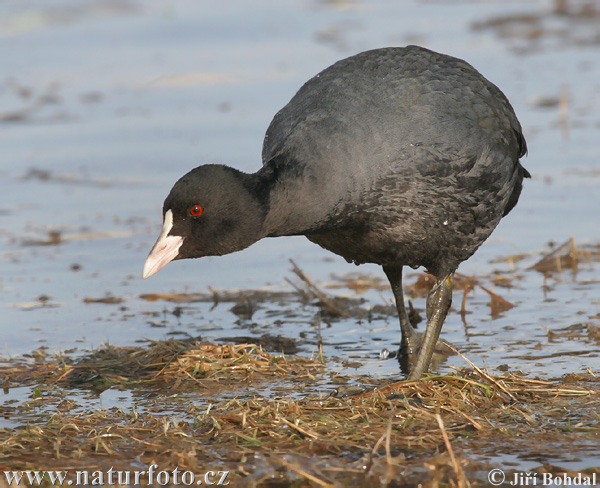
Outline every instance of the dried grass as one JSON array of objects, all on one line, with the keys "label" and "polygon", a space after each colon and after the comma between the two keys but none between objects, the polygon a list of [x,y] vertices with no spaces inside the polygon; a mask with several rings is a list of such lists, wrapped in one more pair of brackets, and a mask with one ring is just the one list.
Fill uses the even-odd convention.
[{"label": "dried grass", "polygon": [[[41,358],[34,362],[10,363],[0,368],[5,390],[29,385],[35,393],[30,400],[3,411],[5,419],[23,422],[21,427],[0,429],[0,466],[12,469],[135,469],[142,465],[157,463],[163,470],[176,468],[193,471],[228,470],[233,486],[307,486],[324,487],[355,486],[378,487],[420,483],[424,486],[482,486],[480,465],[464,452],[473,440],[495,444],[511,441],[516,428],[521,435],[545,435],[548,444],[581,438],[596,438],[600,431],[596,413],[600,405],[600,394],[594,374],[571,376],[563,381],[547,381],[510,374],[495,377],[478,368],[416,381],[404,381],[391,384],[363,385],[361,393],[345,397],[334,396],[314,382],[327,372],[321,359],[271,354],[252,344],[222,345],[170,340],[138,348],[106,347],[83,359]],[[75,388],[98,389],[99,385],[125,388],[137,396],[134,409],[87,410],[68,403]],[[235,396],[240,390],[283,380],[290,383],[295,396],[253,395]],[[578,410],[578,423],[566,425],[564,409]],[[313,384],[305,397],[297,393]]]}]

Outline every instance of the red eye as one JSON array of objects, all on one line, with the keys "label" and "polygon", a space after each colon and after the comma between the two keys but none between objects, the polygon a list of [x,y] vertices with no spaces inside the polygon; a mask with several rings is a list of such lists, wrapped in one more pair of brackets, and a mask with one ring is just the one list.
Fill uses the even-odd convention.
[{"label": "red eye", "polygon": [[203,211],[203,209],[202,207],[198,205],[195,205],[191,207],[189,211],[192,216],[196,216],[196,217],[201,215]]}]

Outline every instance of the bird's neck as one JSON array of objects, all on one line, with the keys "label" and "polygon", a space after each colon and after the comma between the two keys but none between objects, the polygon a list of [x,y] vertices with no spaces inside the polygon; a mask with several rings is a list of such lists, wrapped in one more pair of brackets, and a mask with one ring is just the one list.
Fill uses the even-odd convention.
[{"label": "bird's neck", "polygon": [[280,171],[273,165],[263,166],[257,173],[247,175],[247,187],[254,198],[264,210],[264,218],[262,228],[262,237],[274,237],[279,236],[302,235],[310,231],[315,221],[315,216],[310,207],[304,204],[304,199],[311,193],[309,185],[303,185],[302,179],[290,174],[288,170]]}]

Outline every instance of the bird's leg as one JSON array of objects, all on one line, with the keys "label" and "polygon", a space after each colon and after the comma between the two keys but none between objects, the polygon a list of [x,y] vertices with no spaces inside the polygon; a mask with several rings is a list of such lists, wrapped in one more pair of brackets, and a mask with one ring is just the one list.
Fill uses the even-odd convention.
[{"label": "bird's leg", "polygon": [[435,348],[446,316],[452,301],[452,282],[451,284],[452,273],[442,279],[437,281],[427,298],[426,308],[428,323],[417,359],[410,372],[409,379],[413,380],[421,378],[428,371]]},{"label": "bird's leg", "polygon": [[383,269],[389,281],[395,298],[396,306],[400,322],[401,334],[401,345],[400,350],[402,354],[411,355],[416,354],[419,349],[419,337],[410,323],[405,306],[402,285],[402,266],[393,266],[383,266]]}]

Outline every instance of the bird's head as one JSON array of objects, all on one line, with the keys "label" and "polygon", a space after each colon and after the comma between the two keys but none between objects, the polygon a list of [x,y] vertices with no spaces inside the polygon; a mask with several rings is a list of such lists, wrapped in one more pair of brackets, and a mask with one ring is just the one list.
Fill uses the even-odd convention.
[{"label": "bird's head", "polygon": [[264,220],[264,210],[253,193],[251,176],[223,165],[205,165],[194,169],[181,178],[173,187],[163,205],[163,228],[144,265],[143,274],[144,279],[153,275],[173,260],[221,255],[244,249],[261,238],[262,224]]}]

